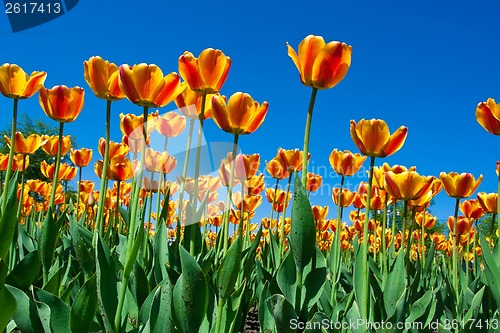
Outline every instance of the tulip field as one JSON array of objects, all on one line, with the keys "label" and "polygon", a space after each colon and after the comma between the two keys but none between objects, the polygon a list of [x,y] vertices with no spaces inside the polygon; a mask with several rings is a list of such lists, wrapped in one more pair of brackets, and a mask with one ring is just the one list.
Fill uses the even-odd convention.
[{"label": "tulip field", "polygon": [[[4,137],[11,151],[0,157],[1,190],[0,211],[0,332],[188,332],[500,332],[500,255],[498,215],[500,187],[500,161],[488,168],[499,177],[499,193],[481,192],[482,175],[454,172],[420,176],[416,166],[388,165],[383,158],[394,155],[403,147],[409,131],[403,124],[392,132],[383,119],[358,119],[350,121],[350,135],[358,151],[338,149],[326,152],[332,169],[342,180],[331,192],[332,206],[312,205],[308,196],[322,186],[323,177],[308,171],[311,126],[316,97],[339,84],[350,71],[352,46],[309,34],[298,46],[287,45],[291,71],[298,70],[301,84],[311,92],[309,105],[303,105],[305,122],[304,146],[293,149],[279,149],[271,160],[263,162],[257,148],[249,154],[241,153],[238,145],[261,126],[270,107],[267,101],[256,101],[248,93],[238,92],[226,97],[220,94],[231,67],[232,59],[220,50],[207,48],[197,56],[187,51],[178,58],[178,72],[165,75],[158,66],[146,63],[117,65],[95,55],[84,62],[82,74],[89,87],[44,86],[47,73],[38,70],[29,75],[17,65],[6,63],[0,67],[0,93],[12,102],[12,135]],[[105,133],[95,133],[95,147],[71,148],[71,133],[67,133],[64,124],[77,121],[86,99],[102,99],[102,112],[93,111],[105,124]],[[202,138],[204,125],[211,120],[233,140],[214,174],[203,174]],[[17,132],[18,114],[27,98],[36,98],[50,121],[58,125],[58,135],[32,134]],[[491,135],[500,135],[500,105],[491,98],[477,105],[476,120]],[[429,209],[434,197],[443,190],[456,205],[443,229],[436,229],[437,219]],[[28,179],[29,157],[41,148],[48,158],[39,167],[45,179]],[[114,102],[125,98],[137,106],[137,113],[110,117]],[[169,152],[171,141],[187,132],[182,161]],[[345,186],[345,180],[367,169],[368,182],[361,182],[355,191]],[[82,168],[93,168],[99,182],[82,178]],[[123,137],[121,142],[110,141],[110,128],[119,128]],[[177,110],[162,114],[155,109],[176,103]],[[162,148],[150,144],[152,135],[161,136]],[[75,194],[64,185],[73,179],[77,185]],[[479,219],[488,225],[481,233],[477,227]],[[267,201],[272,209],[263,211],[262,202]],[[101,159],[93,165],[88,164],[99,153]],[[258,317],[258,325],[249,323],[249,317]]]}]

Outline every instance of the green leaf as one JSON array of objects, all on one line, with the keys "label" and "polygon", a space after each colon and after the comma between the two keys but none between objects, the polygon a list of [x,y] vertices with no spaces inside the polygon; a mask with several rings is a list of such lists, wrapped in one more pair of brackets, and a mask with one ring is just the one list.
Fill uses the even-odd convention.
[{"label": "green leaf", "polygon": [[297,275],[295,263],[293,257],[293,251],[292,249],[286,254],[278,270],[276,277],[278,285],[286,300],[295,306],[296,310],[300,310],[300,306],[296,304],[297,288],[298,281],[297,280]]},{"label": "green leaf", "polygon": [[17,226],[17,218],[15,213],[17,210],[17,205],[18,207],[16,192],[17,194],[17,171],[12,178],[9,184],[9,192],[6,198],[6,193],[3,194],[1,198],[3,202],[3,200],[7,200],[5,211],[1,213],[0,222],[0,258],[6,258],[13,240]]},{"label": "green leaf", "polygon": [[7,271],[7,268],[3,260],[4,259],[0,259],[0,309],[2,309],[0,312],[0,331],[3,331],[11,319],[13,314],[14,314],[17,306],[17,303],[15,298],[10,291],[6,288],[5,283]]},{"label": "green leaf", "polygon": [[300,180],[299,177],[295,176],[294,193],[291,218],[290,247],[293,251],[294,255],[294,260],[298,270],[302,271],[315,254],[316,234],[316,228],[310,203],[303,185]]},{"label": "green leaf", "polygon": [[484,235],[480,232],[480,241],[485,267],[484,272],[486,276],[491,293],[496,303],[497,307],[500,307],[500,272],[499,263],[496,263],[495,259],[489,246],[489,243],[485,240]]},{"label": "green leaf", "polygon": [[168,243],[167,241],[168,231],[164,223],[160,223],[157,227],[157,229],[153,244],[154,268],[154,276],[157,282],[161,281],[167,277],[166,269],[164,265],[168,258]]},{"label": "green leaf", "polygon": [[218,296],[221,300],[225,301],[230,295],[234,291],[237,279],[240,271],[241,263],[242,241],[238,236],[231,245],[226,254],[217,272],[216,279]]},{"label": "green leaf", "polygon": [[52,264],[52,261],[54,257],[58,235],[58,229],[53,217],[52,212],[52,208],[49,208],[45,219],[43,225],[40,236],[39,245],[39,253],[42,265],[44,272],[48,272]]},{"label": "green leaf", "polygon": [[275,320],[276,328],[278,332],[283,333],[289,333],[297,332],[297,329],[292,329],[293,323],[298,323],[298,317],[294,310],[293,306],[288,301],[283,295],[276,294],[266,300],[266,302]]},{"label": "green leaf", "polygon": [[31,286],[40,273],[41,265],[37,249],[24,257],[24,259],[19,262],[9,274],[6,279],[6,283],[24,291],[28,290],[29,286]]},{"label": "green leaf", "polygon": [[70,318],[70,310],[68,306],[60,299],[56,296],[44,290],[35,287],[34,290],[38,300],[49,307],[50,311],[49,321],[51,330],[53,332],[69,332],[70,330],[69,322]]},{"label": "green leaf", "polygon": [[136,261],[130,282],[130,288],[133,292],[134,299],[138,307],[140,308],[150,292],[148,279],[142,267]]},{"label": "green leaf", "polygon": [[473,319],[477,318],[478,312],[480,308],[483,297],[484,291],[486,286],[483,286],[474,296],[471,303],[469,310],[467,312],[464,317],[464,322],[468,322],[472,319]]},{"label": "green leaf", "polygon": [[174,332],[174,325],[172,315],[173,287],[171,283],[168,278],[161,282],[163,283],[155,291],[150,310],[149,318],[150,332],[154,333],[169,332]]},{"label": "green leaf", "polygon": [[72,333],[85,333],[89,332],[90,326],[98,308],[98,301],[96,291],[97,286],[96,275],[94,274],[84,283],[76,296],[70,311],[70,325]]},{"label": "green leaf", "polygon": [[306,328],[303,333],[323,333],[330,332],[325,328],[328,327],[329,319],[325,314],[321,312],[317,312],[307,324],[306,322]]},{"label": "green leaf", "polygon": [[[355,249],[354,265],[353,278],[353,287],[354,293],[356,300],[356,311],[363,310],[369,306],[370,298],[370,288],[367,282],[369,273],[367,259],[362,247],[358,245],[357,253]],[[364,314],[363,317],[365,320],[368,314]],[[356,243],[356,239],[352,242]],[[358,307],[361,306],[361,309]]]},{"label": "green leaf", "polygon": [[69,219],[70,223],[69,231],[72,238],[72,242],[76,257],[79,263],[85,278],[87,280],[94,274],[95,270],[95,263],[90,251],[88,250],[92,248],[92,234],[85,228],[80,224],[79,225],[71,216]]},{"label": "green leaf", "polygon": [[182,272],[175,285],[174,290],[174,318],[178,328],[181,332],[186,333],[197,332],[206,314],[208,301],[208,287],[206,279],[199,265],[182,246],[179,246],[179,250]]},{"label": "green leaf", "polygon": [[411,322],[415,321],[421,317],[424,314],[431,303],[433,294],[434,292],[431,288],[424,293],[425,294],[413,303],[412,304],[410,310],[410,314],[406,320],[406,322]]},{"label": "green leaf", "polygon": [[220,332],[239,332],[237,325],[239,324],[239,317],[242,310],[242,297],[244,294],[243,292],[246,286],[246,283],[242,283],[230,296],[225,303],[222,310],[222,316]]},{"label": "green leaf", "polygon": [[97,284],[97,292],[98,302],[105,328],[107,332],[115,331],[114,322],[115,315],[118,303],[117,284],[117,279],[115,271],[115,264],[108,247],[103,241],[99,234],[96,249],[96,262]]},{"label": "green leaf", "polygon": [[40,320],[38,313],[37,308],[34,302],[22,291],[12,286],[6,285],[6,287],[12,294],[14,296],[17,303],[17,307],[15,312],[13,318],[17,325],[19,329],[22,333],[35,333],[44,332],[44,329]]},{"label": "green leaf", "polygon": [[259,322],[260,328],[263,333],[272,333],[275,326],[276,326],[273,315],[265,300],[271,297],[269,290],[269,283],[270,282],[266,281],[262,290],[259,296],[258,308],[258,312]]},{"label": "green leaf", "polygon": [[396,306],[398,301],[405,290],[406,276],[404,264],[405,264],[404,259],[405,260],[403,252],[400,252],[397,256],[396,260],[392,269],[389,273],[384,287],[383,294],[384,305],[388,319],[396,312]]}]

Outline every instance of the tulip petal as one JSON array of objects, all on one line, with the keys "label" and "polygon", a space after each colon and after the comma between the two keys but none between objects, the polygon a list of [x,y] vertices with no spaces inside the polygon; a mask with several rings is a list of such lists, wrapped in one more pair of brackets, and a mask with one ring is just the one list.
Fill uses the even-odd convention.
[{"label": "tulip petal", "polygon": [[383,157],[392,155],[393,154],[399,150],[403,145],[407,136],[408,131],[408,127],[401,126],[398,130],[391,135],[387,144],[384,148],[383,151]]}]

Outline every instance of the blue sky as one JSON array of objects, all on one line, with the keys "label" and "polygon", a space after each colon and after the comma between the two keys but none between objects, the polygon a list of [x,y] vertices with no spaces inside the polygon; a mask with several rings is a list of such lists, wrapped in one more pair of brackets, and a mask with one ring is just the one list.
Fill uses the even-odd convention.
[{"label": "blue sky", "polygon": [[[209,2],[111,1],[82,1],[73,9],[57,19],[26,31],[12,33],[6,15],[0,14],[1,63],[16,63],[26,71],[43,70],[47,72],[46,87],[62,84],[82,86],[86,91],[85,105],[79,119],[65,127],[66,132],[76,136],[79,147],[96,148],[97,140],[104,135],[105,102],[95,97],[83,79],[83,61],[96,54],[117,64],[156,63],[166,73],[178,71],[177,59],[186,49],[197,55],[206,47],[222,49],[233,60],[228,79],[221,92],[228,96],[237,91],[247,92],[260,102],[267,100],[270,106],[265,123],[255,133],[240,138],[242,150],[247,153],[260,153],[262,160],[270,160],[279,148],[302,148],[307,107],[311,91],[300,83],[298,72],[287,54],[286,41],[294,47],[308,34],[322,35],[326,41],[338,40],[353,45],[352,64],[346,78],[335,88],[319,92],[314,113],[310,151],[312,155],[311,165],[330,174],[328,156],[333,148],[357,150],[349,135],[349,121],[364,118],[384,118],[392,131],[403,124],[409,128],[406,144],[397,154],[376,163],[416,165],[418,173],[438,176],[441,171],[467,172],[485,175],[479,191],[496,192],[495,162],[500,159],[499,138],[486,132],[475,120],[475,106],[490,97],[500,100],[500,29],[494,15],[500,8],[492,1],[376,1],[281,2],[273,1],[254,1],[245,5],[227,1]],[[112,140],[120,140],[118,113],[141,113],[140,108],[125,100],[113,104]],[[442,191],[431,210],[441,219],[453,214],[454,201]],[[45,117],[36,98],[20,102],[20,112],[26,112],[34,119]],[[232,137],[208,121],[205,133],[209,141],[231,141]],[[1,118],[0,127],[5,127],[10,119],[12,102],[0,97]],[[312,197],[313,204],[331,204],[331,193]],[[91,167],[84,171],[84,178],[96,179]],[[350,178],[351,190],[360,181],[359,177]],[[325,183],[333,185],[340,179],[328,177]],[[173,103],[159,112],[173,110]],[[336,209],[331,209],[330,217],[334,217]],[[267,204],[261,209],[267,214]]]}]

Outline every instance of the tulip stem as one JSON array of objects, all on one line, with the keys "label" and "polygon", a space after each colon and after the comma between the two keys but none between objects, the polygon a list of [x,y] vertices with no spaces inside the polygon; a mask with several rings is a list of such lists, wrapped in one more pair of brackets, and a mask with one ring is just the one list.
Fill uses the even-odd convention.
[{"label": "tulip stem", "polygon": [[79,174],[77,186],[77,203],[75,211],[76,213],[76,217],[78,221],[78,215],[80,200],[80,187],[82,176],[82,167],[79,167]]},{"label": "tulip stem", "polygon": [[238,146],[239,134],[234,134],[233,149],[231,157],[231,162],[230,173],[229,178],[228,191],[224,213],[223,224],[223,240],[224,238],[223,256],[227,251],[229,243],[229,220],[231,200],[232,193],[232,189],[234,182],[234,178],[236,159],[236,155]]},{"label": "tulip stem", "polygon": [[190,121],[189,132],[187,140],[187,144],[185,158],[181,178],[179,194],[178,207],[178,220],[176,232],[176,239],[180,241],[181,233],[182,215],[184,207],[183,206],[184,196],[184,192],[188,167],[189,163],[190,152],[195,120],[191,118]]},{"label": "tulip stem", "polygon": [[304,188],[307,180],[307,174],[308,170],[307,166],[308,160],[308,154],[310,135],[310,131],[311,125],[314,106],[317,93],[318,89],[313,87],[312,89],[306,122],[304,141],[303,157],[302,166],[302,183]]},{"label": "tulip stem", "polygon": [[387,268],[386,255],[387,248],[386,239],[387,215],[387,210],[389,195],[387,192],[385,193],[384,208],[382,225],[381,240],[381,245],[382,249],[381,251],[382,269],[384,274],[382,275],[384,279],[384,281],[387,276],[388,270]]},{"label": "tulip stem", "polygon": [[49,207],[52,208],[54,213],[55,213],[54,204],[56,191],[57,187],[59,170],[60,168],[60,163],[62,150],[62,146],[63,130],[64,124],[62,121],[60,124],[58,140],[58,147],[57,156],[55,162],[55,172],[54,170],[52,189],[49,203]]},{"label": "tulip stem", "polygon": [[100,196],[97,214],[95,222],[96,223],[95,227],[99,232],[102,235],[104,231],[104,225],[103,216],[105,203],[107,183],[107,173],[109,161],[110,134],[110,123],[111,105],[111,101],[107,100],[105,128],[105,150],[103,158],[103,164],[102,168],[101,177]]},{"label": "tulip stem", "polygon": [[[285,244],[286,240],[285,231],[286,214],[288,199],[290,192],[291,180],[294,173],[290,172],[290,174],[288,178],[287,188],[286,192],[285,201],[283,212],[283,220],[281,224],[281,240],[280,244],[281,254],[281,258],[283,258],[285,251]],[[296,191],[298,190],[297,188]]]},{"label": "tulip stem", "polygon": [[[196,217],[197,213],[198,197],[198,189],[200,168],[201,150],[202,140],[203,134],[204,112],[206,101],[207,93],[202,94],[201,108],[199,120],[200,121],[198,135],[197,147],[195,165],[194,183],[193,208],[193,212],[192,216]],[[190,253],[193,258],[195,254],[196,240],[196,229],[191,227],[190,244]],[[200,221],[187,221],[188,223],[192,223],[199,228]]]},{"label": "tulip stem", "polygon": [[391,230],[392,235],[391,236],[391,245],[395,245],[396,229],[397,210],[397,200],[398,199],[394,198],[393,209],[392,223]]},{"label": "tulip stem", "polygon": [[369,282],[368,259],[368,243],[369,235],[368,230],[370,207],[371,196],[373,177],[374,168],[375,160],[375,156],[370,156],[370,162],[369,177],[367,194],[366,209],[365,220],[363,228],[363,241],[362,246],[363,254],[362,258],[363,262],[362,267],[362,271],[361,273],[364,278],[364,288],[361,288],[363,292],[358,301],[361,306],[361,318],[368,321],[369,303]]},{"label": "tulip stem", "polygon": [[453,250],[452,259],[453,261],[452,266],[453,282],[454,290],[456,298],[456,302],[455,307],[456,305],[457,316],[460,315],[458,311],[459,307],[459,303],[460,297],[458,289],[458,256],[457,245],[458,237],[457,233],[458,219],[458,212],[460,199],[458,197],[456,200],[454,215],[453,235],[453,239],[452,252]]},{"label": "tulip stem", "polygon": [[11,131],[11,142],[10,146],[8,162],[7,167],[5,179],[5,184],[3,194],[4,192],[5,197],[2,202],[2,212],[4,212],[6,207],[9,185],[10,178],[12,174],[12,169],[14,152],[15,140],[16,129],[17,123],[18,103],[19,99],[14,99],[13,110],[13,117]]},{"label": "tulip stem", "polygon": [[19,201],[18,206],[17,217],[17,219],[20,223],[21,210],[22,210],[24,194],[25,173],[26,154],[23,154],[22,168],[21,177],[21,185]]}]

